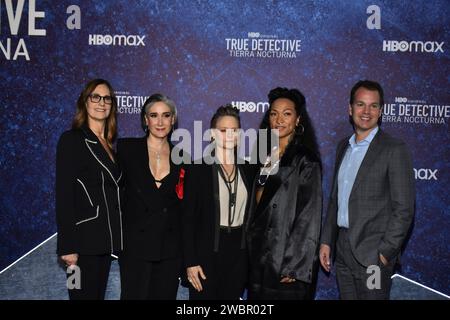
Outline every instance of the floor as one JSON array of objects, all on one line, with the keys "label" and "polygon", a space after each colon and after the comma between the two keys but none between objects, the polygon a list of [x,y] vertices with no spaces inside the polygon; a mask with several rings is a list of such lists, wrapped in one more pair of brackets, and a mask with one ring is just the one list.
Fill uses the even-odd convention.
[{"label": "floor", "polygon": [[[46,242],[42,244],[33,251],[0,273],[0,300],[64,300],[68,299],[67,291],[65,286],[66,276],[64,268],[58,264],[56,253],[56,237],[52,237]],[[391,300],[410,300],[449,299],[450,297],[435,292],[431,289],[424,287],[405,278],[400,275],[394,275],[391,293]],[[120,296],[120,286],[119,269],[117,259],[112,264],[106,296],[106,300],[118,300]],[[177,296],[177,300],[188,300],[188,290],[180,285]]]}]

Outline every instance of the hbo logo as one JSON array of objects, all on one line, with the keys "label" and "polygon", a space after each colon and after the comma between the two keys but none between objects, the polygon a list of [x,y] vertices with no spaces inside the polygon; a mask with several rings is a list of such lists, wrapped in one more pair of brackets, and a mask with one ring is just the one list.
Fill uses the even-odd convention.
[{"label": "hbo logo", "polygon": [[395,100],[396,103],[405,103],[407,102],[407,98],[405,97],[396,97]]},{"label": "hbo logo", "polygon": [[266,102],[255,102],[249,101],[251,102],[239,101],[233,101],[232,103],[233,107],[234,107],[240,110],[240,112],[265,112],[268,108],[270,103]]},{"label": "hbo logo", "polygon": [[260,33],[258,32],[248,32],[248,37],[251,38],[258,38],[260,37]]}]

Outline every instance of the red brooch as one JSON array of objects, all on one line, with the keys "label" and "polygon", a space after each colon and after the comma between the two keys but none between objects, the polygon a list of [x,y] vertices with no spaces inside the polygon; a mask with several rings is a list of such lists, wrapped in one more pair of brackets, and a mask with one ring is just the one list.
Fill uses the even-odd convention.
[{"label": "red brooch", "polygon": [[185,170],[182,168],[181,167],[179,174],[179,179],[177,185],[175,186],[175,190],[177,195],[180,200],[182,200],[184,195],[184,182]]}]

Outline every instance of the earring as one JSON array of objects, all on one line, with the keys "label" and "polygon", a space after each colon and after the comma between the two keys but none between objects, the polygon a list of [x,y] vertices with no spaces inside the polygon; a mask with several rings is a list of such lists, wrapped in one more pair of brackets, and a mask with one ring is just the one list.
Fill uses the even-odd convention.
[{"label": "earring", "polygon": [[[301,124],[300,124],[296,126],[296,130],[295,130],[297,135],[302,135],[304,133],[305,129],[303,125]],[[299,128],[301,127],[301,132],[299,132]]]}]

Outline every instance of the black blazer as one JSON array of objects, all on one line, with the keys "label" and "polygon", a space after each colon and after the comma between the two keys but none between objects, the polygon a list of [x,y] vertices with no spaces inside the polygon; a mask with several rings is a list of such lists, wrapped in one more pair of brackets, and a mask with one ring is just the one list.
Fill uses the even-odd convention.
[{"label": "black blazer", "polygon": [[310,151],[300,144],[291,144],[287,148],[285,153],[281,159],[278,172],[267,179],[260,202],[256,204],[255,192],[256,188],[256,179],[251,200],[250,214],[247,225],[247,236],[250,261],[250,280],[253,291],[263,291],[277,288],[282,275],[297,279],[309,283],[313,282],[318,268],[318,254],[321,222],[322,202],[321,169],[320,160]]},{"label": "black blazer", "polygon": [[180,179],[181,165],[175,165],[171,160],[169,175],[165,177],[159,189],[157,188],[150,170],[146,137],[134,138],[119,139],[117,145],[118,156],[124,173],[124,199],[123,203],[124,223],[124,254],[149,261],[157,261],[170,258],[181,258],[181,201],[176,194],[176,186]]},{"label": "black blazer", "polygon": [[[186,183],[183,222],[183,229],[184,263],[185,267],[189,267],[209,263],[213,253],[218,251],[219,246],[220,220],[219,184],[218,179],[218,165],[200,164],[192,164],[187,168]],[[237,166],[241,175],[248,192],[248,197],[246,210],[246,214],[249,206],[251,191],[251,184],[253,180],[256,167],[246,163]],[[245,249],[245,236],[243,232],[242,243],[242,249]],[[243,218],[246,219],[247,213]]]},{"label": "black blazer", "polygon": [[57,145],[56,170],[56,217],[58,234],[57,241],[57,254],[62,255],[74,253],[92,255],[112,253],[118,253],[123,248],[122,225],[120,202],[120,188],[121,172],[117,164],[112,161],[96,136],[86,125],[80,128],[67,131],[62,134]]}]

